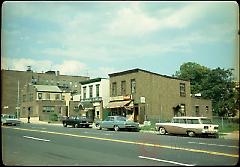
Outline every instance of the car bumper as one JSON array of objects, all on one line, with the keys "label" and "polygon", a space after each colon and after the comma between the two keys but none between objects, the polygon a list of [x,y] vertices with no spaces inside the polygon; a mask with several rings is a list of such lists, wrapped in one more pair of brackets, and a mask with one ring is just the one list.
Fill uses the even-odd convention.
[{"label": "car bumper", "polygon": [[218,132],[219,131],[214,131],[204,130],[203,129],[202,134],[217,134]]}]

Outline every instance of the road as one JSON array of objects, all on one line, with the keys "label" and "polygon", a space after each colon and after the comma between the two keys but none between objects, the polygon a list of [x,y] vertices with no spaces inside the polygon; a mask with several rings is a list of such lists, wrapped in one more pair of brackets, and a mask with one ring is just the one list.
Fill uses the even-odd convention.
[{"label": "road", "polygon": [[239,147],[238,140],[231,140],[210,138],[206,138],[178,136],[162,135],[146,133],[121,131],[117,132],[106,130],[98,130],[90,128],[75,128],[50,125],[23,124],[19,126],[14,126],[2,127],[2,160],[5,165],[29,165],[33,166],[40,165],[68,165],[72,166],[87,165],[117,165],[152,166],[193,166],[206,165],[210,166],[233,165],[237,164],[239,156]]}]

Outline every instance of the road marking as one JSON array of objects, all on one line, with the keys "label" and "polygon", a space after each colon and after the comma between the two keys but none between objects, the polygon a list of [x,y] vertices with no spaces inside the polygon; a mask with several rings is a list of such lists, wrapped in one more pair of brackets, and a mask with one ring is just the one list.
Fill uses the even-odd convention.
[{"label": "road marking", "polygon": [[27,131],[38,132],[52,134],[68,136],[83,138],[94,139],[98,140],[109,141],[121,143],[134,144],[138,145],[142,145],[152,147],[164,148],[168,149],[179,150],[192,152],[203,153],[214,155],[216,155],[232,157],[238,158],[240,156],[237,154],[231,154],[219,152],[208,151],[206,150],[202,150],[187,148],[178,147],[163,145],[158,144],[146,143],[131,141],[115,139],[107,138],[98,137],[88,136],[78,135],[65,133],[55,132],[39,130],[29,129],[18,128],[10,127],[3,127],[6,128],[10,128],[18,130]]},{"label": "road marking", "polygon": [[194,144],[207,145],[211,146],[215,146],[226,147],[239,148],[238,146],[224,145],[213,144],[203,143],[193,142],[189,142],[187,143]]},{"label": "road marking", "polygon": [[196,165],[190,164],[186,164],[173,161],[164,160],[155,158],[148,157],[142,156],[138,156],[139,158],[152,160],[157,161],[168,163],[175,164],[175,165],[188,166],[194,166]]},{"label": "road marking", "polygon": [[35,140],[44,141],[49,142],[50,140],[43,139],[39,138],[37,138],[29,136],[24,136],[22,137],[27,138]]},{"label": "road marking", "polygon": [[30,128],[37,129],[45,129],[47,128],[36,127],[32,127]]},{"label": "road marking", "polygon": [[83,133],[89,134],[93,134],[104,135],[111,135],[113,134],[103,133],[97,133],[84,131]]}]

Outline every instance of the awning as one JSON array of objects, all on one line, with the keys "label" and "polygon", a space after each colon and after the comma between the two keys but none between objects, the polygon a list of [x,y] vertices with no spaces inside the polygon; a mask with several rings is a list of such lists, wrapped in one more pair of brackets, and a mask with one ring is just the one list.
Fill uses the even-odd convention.
[{"label": "awning", "polygon": [[94,109],[93,103],[91,102],[85,101],[87,102],[82,102],[79,104],[79,108],[82,109]]},{"label": "awning", "polygon": [[107,108],[121,108],[130,103],[132,101],[130,100],[126,101],[118,101],[110,102],[107,106]]}]

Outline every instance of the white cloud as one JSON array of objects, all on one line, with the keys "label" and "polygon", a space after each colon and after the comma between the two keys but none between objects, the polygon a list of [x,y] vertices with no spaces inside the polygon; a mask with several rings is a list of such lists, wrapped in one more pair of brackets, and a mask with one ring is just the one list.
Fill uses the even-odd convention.
[{"label": "white cloud", "polygon": [[80,62],[72,60],[68,60],[66,61],[65,61],[61,64],[54,65],[53,68],[54,69],[57,71],[60,71],[60,74],[69,75],[77,75],[81,74],[84,69],[85,71],[86,65]]},{"label": "white cloud", "polygon": [[3,69],[8,69],[8,68],[12,70],[18,70],[23,71],[27,70],[27,66],[31,66],[33,70],[35,70],[39,72],[41,71],[45,71],[49,69],[50,69],[52,62],[47,60],[37,60],[26,58],[22,58],[18,59],[16,58],[12,59],[8,58],[2,58],[2,64],[1,64]]},{"label": "white cloud", "polygon": [[148,15],[148,13],[141,9],[140,5],[136,5],[134,4],[124,8],[120,9],[117,13],[116,18],[114,18],[112,22],[107,25],[107,29],[112,35],[121,36],[130,36],[141,35],[159,30],[163,30],[171,28],[175,29],[178,28],[182,28],[186,27],[190,25],[197,20],[205,15],[204,10],[207,4],[198,4],[192,3],[194,4],[187,5],[179,9],[175,9],[171,8],[160,10],[156,12],[156,15]]},{"label": "white cloud", "polygon": [[47,60],[38,60],[22,58],[16,59],[18,58],[12,59],[6,58],[2,58],[1,64],[1,68],[4,69],[9,69],[14,70],[25,71],[27,70],[27,66],[31,66],[32,70],[35,72],[45,72],[49,70],[60,71],[60,74],[67,75],[75,75],[82,74],[82,71],[85,70],[86,66],[85,64],[75,60],[67,60],[60,64],[57,64],[51,61]]}]

